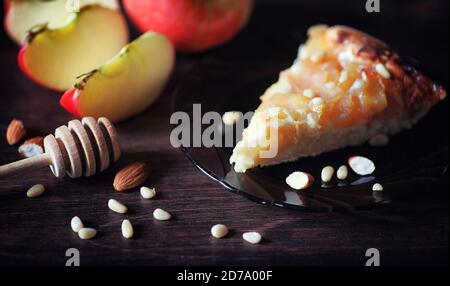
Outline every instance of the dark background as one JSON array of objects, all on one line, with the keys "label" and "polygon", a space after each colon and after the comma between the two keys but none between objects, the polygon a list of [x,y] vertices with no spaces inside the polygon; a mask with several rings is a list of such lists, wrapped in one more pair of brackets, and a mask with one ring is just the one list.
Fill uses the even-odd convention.
[{"label": "dark background", "polygon": [[[374,247],[380,249],[382,265],[423,265],[448,264],[448,199],[425,197],[420,203],[400,202],[386,209],[348,213],[313,213],[293,211],[258,205],[228,192],[195,169],[179,150],[172,148],[169,142],[172,93],[177,81],[204,59],[214,57],[232,49],[239,59],[239,43],[252,37],[254,30],[267,30],[267,37],[283,38],[274,23],[283,23],[305,33],[291,36],[304,39],[307,27],[317,23],[344,24],[359,28],[384,40],[404,55],[413,56],[432,77],[442,82],[448,90],[449,66],[448,1],[395,1],[381,0],[381,13],[368,14],[364,9],[365,1],[269,1],[257,0],[257,6],[249,26],[231,43],[212,51],[194,56],[179,56],[173,80],[158,102],[146,112],[118,125],[124,155],[116,166],[95,178],[75,180],[56,180],[46,168],[20,177],[0,179],[0,265],[65,265],[65,250],[74,247],[80,249],[82,265],[339,265],[364,265],[366,249]],[[22,118],[32,135],[46,135],[72,118],[58,106],[59,94],[48,91],[34,84],[21,73],[15,62],[18,49],[1,30],[0,35],[0,129],[3,135],[11,118]],[[125,194],[116,194],[111,185],[115,172],[127,163],[145,159],[152,166],[152,175],[146,185],[157,187],[158,197],[151,201],[142,201],[137,191]],[[91,241],[81,241],[70,229],[70,218],[79,215],[87,225],[99,230],[99,236]],[[5,140],[0,140],[0,164],[18,159],[17,149],[7,145]],[[217,223],[224,223],[232,229],[231,235],[222,241],[210,237],[210,227]],[[129,213],[125,216],[112,213],[107,207],[108,198],[117,198],[129,207]],[[260,245],[250,245],[241,239],[242,232],[252,230],[260,231],[266,240]],[[135,225],[135,239],[127,240],[120,235],[120,223],[126,216]],[[38,183],[44,184],[48,190],[43,197],[27,200],[25,193],[28,187]],[[154,222],[151,212],[158,206],[175,215],[171,222]],[[448,177],[432,187],[438,191],[448,193]],[[443,132],[448,139],[448,131],[439,129],[442,124],[437,121],[435,132]],[[294,21],[285,13],[298,13],[298,19]],[[285,55],[293,61],[297,46],[292,46],[292,55]]]}]

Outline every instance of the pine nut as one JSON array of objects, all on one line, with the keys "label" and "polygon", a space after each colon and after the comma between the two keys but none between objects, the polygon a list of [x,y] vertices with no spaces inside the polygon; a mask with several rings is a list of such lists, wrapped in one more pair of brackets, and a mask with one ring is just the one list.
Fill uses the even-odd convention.
[{"label": "pine nut", "polygon": [[318,51],[314,52],[310,57],[310,60],[315,63],[321,61],[326,55],[327,54],[323,51]]},{"label": "pine nut", "polygon": [[311,186],[314,180],[314,178],[309,174],[304,172],[300,172],[296,171],[298,172],[294,172],[291,174],[286,178],[286,182],[290,187],[294,189],[299,190],[305,189]]},{"label": "pine nut", "polygon": [[368,81],[368,78],[366,72],[362,72],[361,76],[362,74],[362,78],[364,81]]},{"label": "pine nut", "polygon": [[361,80],[358,80],[354,81],[354,82],[350,88],[350,90],[357,90],[361,89],[364,85],[364,82]]},{"label": "pine nut", "polygon": [[310,99],[314,98],[315,94],[313,90],[311,89],[305,89],[302,94],[304,94],[302,95],[308,98],[312,98]]},{"label": "pine nut", "polygon": [[114,199],[110,199],[108,202],[108,207],[113,211],[117,213],[122,214],[126,213],[128,209],[127,208],[127,207],[118,201]]},{"label": "pine nut", "polygon": [[308,113],[307,116],[307,123],[310,128],[314,128],[315,129],[320,127],[320,126],[317,120],[317,116],[314,116],[316,115],[312,113]]},{"label": "pine nut", "polygon": [[323,99],[319,97],[314,97],[310,102],[311,109],[315,112],[319,113],[323,107],[324,101]]},{"label": "pine nut", "polygon": [[308,58],[308,54],[304,45],[303,43],[302,45],[300,45],[298,53],[298,58],[299,56],[300,60],[306,60]]},{"label": "pine nut", "polygon": [[324,183],[327,183],[331,181],[333,177],[334,173],[334,168],[331,166],[327,166],[323,168],[321,174],[321,178]]},{"label": "pine nut", "polygon": [[88,240],[94,238],[96,236],[97,232],[95,229],[91,228],[83,228],[79,230],[78,234],[80,238],[84,240]]},{"label": "pine nut", "polygon": [[377,192],[383,191],[384,189],[382,185],[378,183],[375,183],[372,188],[372,191]]},{"label": "pine nut", "polygon": [[235,124],[239,121],[240,117],[241,117],[239,112],[233,111],[228,111],[230,112],[225,112],[222,117],[222,120],[225,125],[229,125],[230,126]]},{"label": "pine nut", "polygon": [[84,225],[80,218],[78,216],[74,216],[71,220],[71,226],[72,230],[76,233],[78,233],[80,229],[84,228]]},{"label": "pine nut", "polygon": [[343,165],[339,167],[337,171],[337,177],[339,180],[343,180],[347,179],[348,175],[348,170],[347,166]]},{"label": "pine nut", "polygon": [[332,89],[336,86],[334,82],[328,82],[324,84],[327,89]]},{"label": "pine nut", "polygon": [[348,79],[349,78],[348,73],[347,71],[343,70],[340,74],[339,79],[339,83],[341,83],[341,84],[346,82]]},{"label": "pine nut", "polygon": [[390,74],[389,72],[383,64],[379,63],[375,65],[375,68],[378,74],[379,74],[384,78],[388,79],[390,78]]},{"label": "pine nut", "polygon": [[375,171],[375,164],[369,159],[365,157],[359,156],[354,156],[350,158],[349,158],[348,162],[353,171],[357,174],[363,176],[371,174]]},{"label": "pine nut", "polygon": [[42,184],[39,184],[32,186],[27,192],[26,194],[28,198],[32,198],[40,196],[45,192],[45,188]]},{"label": "pine nut", "polygon": [[213,237],[217,238],[221,238],[225,237],[228,233],[229,232],[228,227],[222,224],[215,224],[211,229],[211,233]]},{"label": "pine nut", "polygon": [[140,193],[143,198],[146,199],[150,199],[154,197],[155,197],[156,193],[155,188],[141,187],[140,189]]},{"label": "pine nut", "polygon": [[154,218],[161,221],[166,221],[171,219],[171,214],[166,211],[162,209],[158,208],[159,209],[155,209],[153,213]]},{"label": "pine nut", "polygon": [[262,238],[261,234],[257,232],[247,232],[243,234],[243,239],[248,242],[252,244],[257,244],[261,242]]},{"label": "pine nut", "polygon": [[130,221],[128,219],[124,219],[121,226],[121,229],[123,237],[128,239],[132,238],[134,234],[134,230],[132,225]]}]

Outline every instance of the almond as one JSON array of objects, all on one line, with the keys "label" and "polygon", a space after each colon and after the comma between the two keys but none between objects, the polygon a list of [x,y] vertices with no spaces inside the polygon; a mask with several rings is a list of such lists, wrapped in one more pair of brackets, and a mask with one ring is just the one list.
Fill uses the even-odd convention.
[{"label": "almond", "polygon": [[349,158],[348,162],[351,168],[355,173],[359,175],[364,176],[372,174],[375,170],[376,168],[374,162],[369,159],[365,157],[361,156],[354,156]]},{"label": "almond", "polygon": [[44,153],[44,147],[43,142],[44,138],[42,137],[35,137],[25,141],[19,148],[18,151],[21,155],[23,157],[28,158],[39,155]]},{"label": "almond", "polygon": [[314,181],[314,180],[313,176],[305,172],[301,172],[297,171],[290,174],[286,179],[286,183],[292,188],[298,190],[302,190],[307,188],[311,186]]},{"label": "almond", "polygon": [[134,163],[125,167],[120,171],[116,174],[113,185],[116,191],[123,191],[131,189],[143,184],[149,176],[149,170],[148,166],[144,163]]},{"label": "almond", "polygon": [[13,119],[10,123],[7,129],[6,133],[6,137],[8,144],[12,146],[16,144],[22,140],[26,134],[26,130],[22,121],[15,119]]}]

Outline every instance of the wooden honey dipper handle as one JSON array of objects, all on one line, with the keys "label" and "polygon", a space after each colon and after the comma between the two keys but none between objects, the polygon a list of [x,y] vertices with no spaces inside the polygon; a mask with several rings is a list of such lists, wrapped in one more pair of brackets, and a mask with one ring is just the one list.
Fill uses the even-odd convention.
[{"label": "wooden honey dipper handle", "polygon": [[35,169],[40,168],[51,165],[51,157],[47,154],[42,154],[37,156],[36,156],[8,164],[0,166],[0,177],[4,177],[15,174],[22,173]]},{"label": "wooden honey dipper handle", "polygon": [[70,178],[77,178],[83,176],[91,176],[106,169],[114,162],[118,160],[121,154],[116,131],[114,127],[108,119],[104,118],[95,119],[91,117],[86,117],[81,120],[73,120],[69,122],[67,126],[61,126],[55,130],[55,135],[49,135],[44,138],[44,142],[45,154],[26,159],[8,164],[0,167],[0,177],[3,177],[24,172],[45,166],[49,166],[56,177],[63,177],[67,174]]}]

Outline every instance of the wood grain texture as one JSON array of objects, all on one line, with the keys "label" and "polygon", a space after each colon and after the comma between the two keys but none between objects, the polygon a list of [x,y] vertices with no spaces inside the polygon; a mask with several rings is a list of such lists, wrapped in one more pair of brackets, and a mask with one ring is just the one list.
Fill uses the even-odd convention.
[{"label": "wood grain texture", "polygon": [[[386,209],[348,213],[306,213],[258,205],[228,192],[199,172],[178,149],[171,147],[169,140],[170,129],[169,122],[172,101],[171,92],[177,79],[187,73],[199,58],[205,55],[179,57],[174,78],[164,95],[147,111],[117,126],[123,153],[118,163],[98,176],[73,180],[66,178],[58,180],[47,169],[31,172],[23,176],[0,180],[0,265],[65,265],[65,250],[72,247],[80,249],[82,265],[337,265],[364,265],[366,249],[374,247],[380,249],[382,265],[448,264],[449,211],[448,204],[448,176],[430,189],[430,196],[422,200],[405,201]],[[2,135],[12,117],[22,119],[31,136],[52,133],[55,127],[65,124],[72,118],[58,106],[59,94],[48,91],[32,83],[18,69],[15,58],[18,48],[2,33],[0,51],[0,130]],[[157,197],[152,200],[143,200],[137,190],[126,193],[118,193],[113,190],[112,183],[116,172],[128,163],[145,160],[150,164],[152,174],[146,185],[157,188]],[[399,24],[386,33],[389,40],[395,40],[402,30],[417,19],[423,10],[413,8],[425,1],[415,1],[416,6],[408,6],[407,11],[402,10],[402,19],[391,20],[395,12],[387,8],[385,21],[375,20],[361,12],[349,17],[341,8],[329,9],[340,15],[326,21],[349,24],[353,21],[383,32],[383,27],[372,27],[371,23]],[[433,25],[423,26],[415,41],[433,41],[437,34],[448,35],[448,13],[444,19],[434,18]],[[422,55],[434,66],[444,65],[441,75],[448,78],[448,36],[439,46],[441,50]],[[90,241],[81,241],[70,227],[70,219],[77,214],[87,226],[98,229],[98,236]],[[0,143],[0,164],[18,160],[17,148],[9,146],[1,134]],[[220,240],[210,237],[210,227],[218,223],[226,224],[232,231],[228,237]],[[261,245],[251,245],[241,240],[242,232],[259,230],[265,238]],[[118,199],[129,207],[129,214],[121,215],[111,212],[106,205],[110,198]],[[41,198],[26,199],[26,189],[37,183],[45,184],[47,191]],[[135,232],[133,239],[128,240],[121,237],[121,221],[126,218],[132,222]],[[174,217],[170,222],[157,222],[152,217],[152,211],[159,207],[169,211]],[[305,27],[310,24],[325,21],[321,17],[306,13]],[[411,44],[397,39],[397,45],[407,47]],[[252,28],[262,28],[271,26],[251,23]],[[411,46],[410,53],[415,54],[421,49]],[[431,27],[438,30],[426,35],[426,29]],[[258,9],[254,15],[257,21],[262,18]],[[213,55],[221,49],[205,54]]]}]

